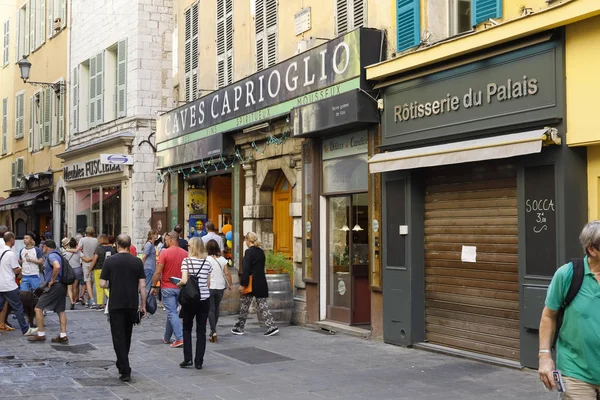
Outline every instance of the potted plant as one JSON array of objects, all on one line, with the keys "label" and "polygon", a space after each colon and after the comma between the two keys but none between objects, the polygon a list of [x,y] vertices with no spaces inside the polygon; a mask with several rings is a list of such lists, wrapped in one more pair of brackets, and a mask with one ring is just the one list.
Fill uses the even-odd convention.
[{"label": "potted plant", "polygon": [[293,262],[282,253],[275,253],[269,250],[266,254],[266,275],[269,292],[268,304],[276,323],[280,325],[290,324],[292,319],[292,314],[294,306],[293,293],[293,279],[294,269]]}]

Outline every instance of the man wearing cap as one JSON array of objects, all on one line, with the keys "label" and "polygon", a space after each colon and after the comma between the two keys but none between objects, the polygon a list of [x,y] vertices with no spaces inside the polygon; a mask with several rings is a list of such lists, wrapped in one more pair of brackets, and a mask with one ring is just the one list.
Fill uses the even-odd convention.
[{"label": "man wearing cap", "polygon": [[177,232],[173,231],[165,236],[165,243],[167,248],[161,251],[152,283],[152,288],[149,295],[155,295],[158,288],[159,280],[164,307],[166,308],[167,314],[166,328],[163,340],[165,344],[170,343],[172,335],[175,334],[175,342],[171,344],[172,348],[183,347],[183,335],[182,324],[177,312],[179,291],[179,287],[169,280],[173,277],[181,279],[182,275],[181,270],[182,261],[189,255],[186,251],[180,248],[178,243],[179,237]]}]

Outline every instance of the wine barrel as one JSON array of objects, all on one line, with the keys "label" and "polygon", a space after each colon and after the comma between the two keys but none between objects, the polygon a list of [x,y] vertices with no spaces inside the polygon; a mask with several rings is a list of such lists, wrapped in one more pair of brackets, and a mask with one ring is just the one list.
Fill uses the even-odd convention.
[{"label": "wine barrel", "polygon": [[277,325],[289,325],[292,320],[292,315],[294,307],[293,290],[289,274],[266,274],[266,276],[269,292],[268,305],[271,312]]},{"label": "wine barrel", "polygon": [[219,308],[221,314],[226,315],[231,315],[238,314],[239,310],[240,298],[239,288],[240,284],[240,279],[238,273],[238,269],[229,267],[229,271],[232,277],[233,289],[230,291],[226,289],[222,300]]}]

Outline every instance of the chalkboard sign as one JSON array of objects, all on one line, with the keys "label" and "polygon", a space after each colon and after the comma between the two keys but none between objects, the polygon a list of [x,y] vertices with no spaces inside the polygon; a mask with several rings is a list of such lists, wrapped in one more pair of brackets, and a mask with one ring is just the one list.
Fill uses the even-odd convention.
[{"label": "chalkboard sign", "polygon": [[532,167],[525,168],[525,207],[526,273],[530,275],[551,276],[556,269],[556,213],[557,207],[555,193],[554,165]]}]

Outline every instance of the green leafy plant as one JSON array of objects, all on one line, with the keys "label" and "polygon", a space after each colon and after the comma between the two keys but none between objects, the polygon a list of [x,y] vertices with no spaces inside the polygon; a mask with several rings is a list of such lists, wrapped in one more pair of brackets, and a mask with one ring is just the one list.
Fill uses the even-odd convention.
[{"label": "green leafy plant", "polygon": [[272,251],[266,252],[266,269],[272,273],[281,274],[288,274],[293,279],[293,264],[291,260],[287,258],[284,254],[280,253],[275,253]]}]

